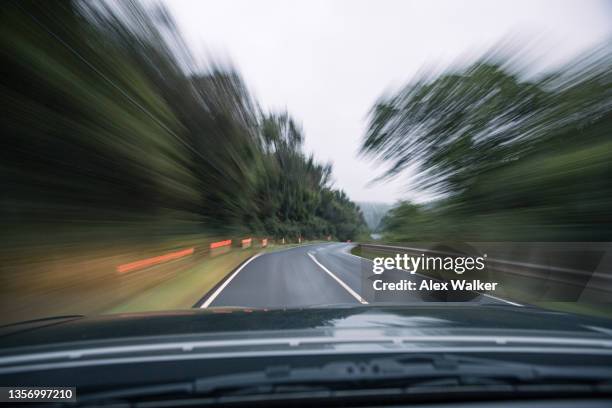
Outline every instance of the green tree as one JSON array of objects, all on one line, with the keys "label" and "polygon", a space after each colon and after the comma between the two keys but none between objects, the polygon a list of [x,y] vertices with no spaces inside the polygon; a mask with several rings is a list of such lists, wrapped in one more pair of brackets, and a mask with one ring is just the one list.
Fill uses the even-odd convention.
[{"label": "green tree", "polygon": [[436,78],[419,81],[378,102],[372,111],[369,129],[362,146],[364,152],[392,165],[386,176],[396,176],[411,165],[417,168],[418,176],[413,186],[442,194],[441,198],[425,207],[403,202],[386,220],[387,234],[395,240],[412,239],[444,240],[451,238],[479,240],[609,240],[612,236],[612,185],[609,173],[612,151],[611,131],[612,127],[612,53],[607,45],[592,51],[557,72],[531,80],[512,69],[512,60],[485,58],[464,70],[445,73]]}]

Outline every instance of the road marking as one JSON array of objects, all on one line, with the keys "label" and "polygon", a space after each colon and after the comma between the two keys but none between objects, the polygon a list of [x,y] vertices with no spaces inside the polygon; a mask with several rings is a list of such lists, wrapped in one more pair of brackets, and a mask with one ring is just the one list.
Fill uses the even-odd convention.
[{"label": "road marking", "polygon": [[[524,307],[524,305],[514,302],[498,297],[488,294],[475,291],[475,292],[487,297],[515,306],[520,307]],[[345,251],[341,251],[340,253],[354,257],[371,262],[373,261],[371,260]],[[434,278],[428,277],[419,273],[416,273],[416,275],[421,277],[423,278],[432,279]],[[402,270],[404,269],[394,268],[400,270],[407,273],[411,273],[408,271]]]},{"label": "road marking", "polygon": [[236,277],[238,273],[252,261],[258,257],[263,254],[260,253],[255,255],[250,258],[245,262],[227,279],[225,281],[202,305],[201,308],[207,308],[230,282]]},{"label": "road marking", "polygon": [[[484,296],[495,299],[496,300],[504,302],[518,307],[524,307],[524,305],[514,302],[506,300],[502,298],[497,297],[489,294],[483,293],[481,293]],[[481,292],[477,292],[479,293]]]},{"label": "road marking", "polygon": [[312,254],[308,253],[308,256],[322,269],[327,273],[334,279],[346,290],[355,298],[362,304],[367,304],[369,303],[365,300],[351,288],[328,269],[317,260]]}]

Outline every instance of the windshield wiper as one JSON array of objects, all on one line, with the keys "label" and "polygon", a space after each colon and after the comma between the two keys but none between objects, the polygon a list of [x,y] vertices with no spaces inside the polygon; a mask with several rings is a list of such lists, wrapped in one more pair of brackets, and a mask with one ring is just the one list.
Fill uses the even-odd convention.
[{"label": "windshield wiper", "polygon": [[606,367],[564,366],[548,366],[450,354],[439,355],[421,354],[410,354],[397,357],[379,358],[361,362],[334,362],[314,367],[270,366],[260,371],[216,376],[187,382],[146,386],[122,389],[80,396],[79,401],[83,403],[105,400],[116,400],[148,398],[157,396],[172,397],[183,395],[195,395],[202,397],[273,394],[338,390],[399,387],[403,389],[430,387],[446,387],[466,385],[475,386],[541,384],[560,384],[587,385],[589,390],[597,386],[608,392],[612,391],[612,368]]},{"label": "windshield wiper", "polygon": [[472,383],[497,381],[511,383],[529,383],[546,380],[583,381],[612,381],[612,367],[562,367],[535,365],[502,360],[454,355],[416,355],[410,354],[399,357],[373,359],[366,362],[335,362],[312,368],[292,368],[288,366],[277,366],[261,371],[202,379],[195,381],[195,391],[199,393],[207,393],[228,387],[235,388],[259,384],[265,385],[318,384],[327,384],[337,382],[356,382],[399,380],[406,385],[418,383],[428,379],[454,378]]}]

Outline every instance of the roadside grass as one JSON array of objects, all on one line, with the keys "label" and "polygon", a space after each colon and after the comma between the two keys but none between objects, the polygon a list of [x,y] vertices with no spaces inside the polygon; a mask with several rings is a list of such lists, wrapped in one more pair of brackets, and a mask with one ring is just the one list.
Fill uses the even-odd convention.
[{"label": "roadside grass", "polygon": [[[525,277],[509,276],[508,274],[500,273],[496,275],[500,283],[500,290],[496,291],[495,296],[521,304],[536,306],[548,310],[599,317],[612,318],[612,302],[608,304],[592,304],[582,301],[543,301],[537,300],[542,296],[540,291],[545,282],[541,280]],[[378,256],[388,256],[388,253],[379,253],[369,250],[364,250],[358,245],[350,249],[352,254],[363,258],[372,259]],[[423,271],[418,272],[423,275],[428,275]]]},{"label": "roadside grass", "polygon": [[301,244],[270,245],[265,248],[234,249],[229,252],[214,257],[202,259],[197,265],[181,272],[171,279],[160,283],[143,291],[132,298],[118,304],[104,311],[103,314],[187,309],[191,308],[210,290],[248,258],[258,253],[269,253],[281,250],[293,248],[304,245],[308,245],[324,241],[309,241]]},{"label": "roadside grass", "polygon": [[[108,313],[166,309],[171,308],[189,308],[213,286],[247,257],[259,251],[273,251],[296,246],[291,244],[273,245],[264,249],[257,246],[247,249],[233,248],[228,252],[211,257],[207,250],[209,243],[221,238],[207,235],[181,235],[149,240],[89,242],[77,243],[58,242],[52,245],[13,245],[11,250],[4,248],[1,252],[3,259],[2,285],[0,285],[0,303],[3,312],[0,316],[0,325],[53,316],[79,314],[90,316]],[[167,262],[144,269],[121,273],[116,270],[118,265],[183,249],[191,247],[196,248],[193,255]]]},{"label": "roadside grass", "polygon": [[102,313],[119,313],[153,311],[180,309],[189,309],[197,302],[220,281],[246,259],[257,253],[258,249],[246,249],[233,251],[204,260],[191,268],[181,272],[176,276],[153,287],[143,291],[132,298],[105,311]]}]

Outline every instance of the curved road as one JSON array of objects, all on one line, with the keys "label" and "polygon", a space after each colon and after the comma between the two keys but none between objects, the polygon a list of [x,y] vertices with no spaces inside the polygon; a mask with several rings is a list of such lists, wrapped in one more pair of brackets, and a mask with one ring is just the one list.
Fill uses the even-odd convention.
[{"label": "curved road", "polygon": [[[398,270],[387,271],[380,275],[372,275],[372,261],[353,255],[349,252],[354,244],[336,243],[306,245],[257,255],[246,261],[200,301],[199,306],[203,308],[209,307],[230,306],[262,308],[284,308],[341,304],[404,303],[449,301],[445,298],[448,292],[412,291],[374,291],[372,283],[374,279],[381,279],[385,282],[413,281],[418,284],[427,277]],[[473,302],[483,303],[514,304],[505,300],[475,293],[466,300]]]}]

